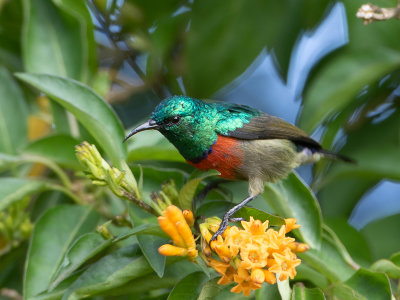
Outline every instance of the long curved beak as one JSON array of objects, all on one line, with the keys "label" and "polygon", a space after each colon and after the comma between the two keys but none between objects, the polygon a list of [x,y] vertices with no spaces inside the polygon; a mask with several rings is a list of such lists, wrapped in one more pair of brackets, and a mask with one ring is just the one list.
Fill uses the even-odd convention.
[{"label": "long curved beak", "polygon": [[123,142],[124,142],[132,136],[139,132],[147,130],[155,129],[159,128],[159,126],[156,122],[155,120],[150,119],[148,121],[132,130],[125,138]]}]

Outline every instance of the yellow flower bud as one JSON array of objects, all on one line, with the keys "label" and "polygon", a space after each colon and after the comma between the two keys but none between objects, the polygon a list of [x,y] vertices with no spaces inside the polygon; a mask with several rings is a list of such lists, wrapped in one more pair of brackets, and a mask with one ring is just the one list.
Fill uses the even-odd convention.
[{"label": "yellow flower bud", "polygon": [[157,218],[161,229],[171,237],[175,245],[182,247],[185,247],[185,243],[183,239],[180,234],[179,234],[177,229],[171,221],[167,218],[163,216],[161,216]]},{"label": "yellow flower bud", "polygon": [[271,285],[276,283],[276,278],[274,274],[275,273],[270,272],[270,271],[263,269],[262,270],[264,274],[264,281]]},{"label": "yellow flower bud", "polygon": [[191,210],[185,209],[184,211],[183,209],[183,213],[182,211],[184,217],[186,221],[190,228],[191,227],[194,225],[194,216]]},{"label": "yellow flower bud", "polygon": [[295,242],[293,242],[288,245],[288,246],[293,252],[297,252],[300,253],[308,251],[310,248],[307,244],[303,243]]},{"label": "yellow flower bud", "polygon": [[195,247],[195,243],[193,235],[186,221],[179,221],[177,222],[176,223],[176,227],[178,231],[178,232],[183,239],[185,243],[187,248],[193,248]]},{"label": "yellow flower bud", "polygon": [[256,283],[261,284],[264,282],[265,278],[265,277],[264,273],[262,269],[253,269],[251,272],[251,280]]},{"label": "yellow flower bud", "polygon": [[188,253],[187,249],[180,247],[174,246],[169,244],[165,244],[160,247],[159,248],[158,250],[161,255],[168,256],[186,256]]}]

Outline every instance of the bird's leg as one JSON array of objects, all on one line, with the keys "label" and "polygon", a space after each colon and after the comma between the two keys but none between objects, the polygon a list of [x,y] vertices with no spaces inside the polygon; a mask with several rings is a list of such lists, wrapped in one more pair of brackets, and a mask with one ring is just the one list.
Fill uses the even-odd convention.
[{"label": "bird's leg", "polygon": [[235,222],[240,221],[238,220],[242,218],[231,218],[234,214],[252,200],[258,195],[254,195],[248,197],[233,207],[225,213],[220,224],[218,229],[212,237],[209,243],[217,239],[218,235],[222,235],[228,225],[230,220],[234,221]]}]

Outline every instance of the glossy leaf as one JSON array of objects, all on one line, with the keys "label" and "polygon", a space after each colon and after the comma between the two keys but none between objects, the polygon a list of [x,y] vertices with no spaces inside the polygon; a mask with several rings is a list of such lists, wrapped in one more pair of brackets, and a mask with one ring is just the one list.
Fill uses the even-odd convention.
[{"label": "glossy leaf", "polygon": [[[25,64],[25,68],[28,72],[43,73],[65,76],[79,80],[86,80],[89,72],[89,61],[92,61],[94,56],[94,44],[93,31],[87,28],[93,28],[86,6],[82,3],[73,1],[24,0],[24,6],[25,18],[23,41],[24,45],[23,50],[23,55]],[[73,12],[67,5],[74,6]]]},{"label": "glossy leaf", "polygon": [[89,88],[73,80],[52,75],[19,73],[17,77],[35,87],[45,93],[52,99],[62,105],[74,115],[90,133],[96,140],[110,158],[116,167],[120,167],[120,159],[126,157],[126,150],[122,142],[124,138],[124,131],[118,118],[109,105]]},{"label": "glossy leaf", "polygon": [[396,279],[400,278],[400,267],[393,263],[392,261],[384,259],[383,259],[376,261],[370,268],[372,271],[385,273],[391,278],[396,278]]},{"label": "glossy leaf", "polygon": [[321,276],[321,273],[310,267],[307,263],[307,261],[303,260],[301,264],[297,267],[296,268],[297,273],[296,278],[297,281],[301,282],[308,281],[312,283],[316,286],[320,288],[325,289],[329,286],[329,282],[327,278],[325,276]]},{"label": "glossy leaf", "polygon": [[396,230],[392,230],[395,228],[400,228],[400,215],[396,214],[388,217],[371,222],[361,229],[361,233],[366,239],[374,259],[384,258],[388,258],[392,254],[400,249],[400,241],[397,234]]},{"label": "glossy leaf", "polygon": [[28,112],[24,97],[18,85],[8,72],[7,70],[0,66],[0,145],[0,152],[11,154],[17,154],[22,146],[27,142],[27,118]]},{"label": "glossy leaf", "polygon": [[266,184],[263,196],[264,198],[274,210],[279,215],[286,218],[292,217],[297,219],[297,223],[301,225],[298,231],[299,236],[312,248],[319,248],[321,240],[321,213],[318,203],[310,189],[299,178],[295,173],[291,173],[285,180],[275,184]]},{"label": "glossy leaf", "polygon": [[75,152],[75,145],[78,145],[80,142],[76,139],[68,135],[53,135],[35,141],[26,146],[23,152],[25,154],[36,155],[44,157],[64,166],[76,169],[80,169],[80,165],[76,157]]},{"label": "glossy leaf", "polygon": [[279,299],[280,297],[279,291],[277,286],[276,284],[272,285],[266,284],[262,284],[261,288],[256,290],[256,300],[273,299]]},{"label": "glossy leaf", "polygon": [[346,248],[355,261],[365,267],[367,267],[372,261],[371,253],[369,247],[366,240],[362,234],[357,230],[349,224],[347,220],[343,218],[342,219],[336,218],[334,219],[326,219],[325,222],[336,234],[340,240]]},{"label": "glossy leaf", "polygon": [[320,249],[319,250],[311,248],[311,249],[304,253],[299,253],[298,255],[301,259],[306,261],[308,265],[312,267],[320,273],[328,278],[332,282],[338,282],[346,280],[352,276],[356,271],[346,262],[333,241],[324,237],[322,240]]},{"label": "glossy leaf", "polygon": [[334,289],[334,295],[340,299],[356,299],[363,300],[372,299],[376,300],[385,299],[391,299],[391,290],[389,281],[387,277],[382,273],[375,273],[364,269],[360,269],[349,279]]},{"label": "glossy leaf", "polygon": [[[187,39],[184,45],[183,56],[184,64],[188,67],[183,74],[184,84],[188,94],[203,98],[209,97],[245,72],[265,48],[276,52],[285,74],[293,44],[298,37],[297,33],[303,29],[303,24],[307,27],[315,24],[320,18],[327,4],[327,1],[309,2],[310,1],[293,2],[255,1],[251,3],[241,0],[215,2],[209,0],[196,2],[192,6],[192,16]],[[310,5],[312,9],[312,15],[310,11]],[[285,18],[285,23],[281,22]]]},{"label": "glossy leaf", "polygon": [[90,266],[83,274],[79,276],[73,284],[69,286],[62,299],[76,299],[81,297],[94,295],[120,286],[132,280],[148,274],[152,272],[152,270],[146,259],[141,255],[137,244],[133,244],[117,250],[103,257],[98,261]]},{"label": "glossy leaf", "polygon": [[247,221],[249,221],[251,216],[252,217],[256,220],[260,220],[260,221],[264,222],[268,220],[269,222],[269,226],[277,226],[284,225],[286,221],[282,218],[278,216],[273,215],[257,209],[249,207],[242,207],[238,212],[234,214],[234,217],[239,217],[243,218]]},{"label": "glossy leaf", "polygon": [[108,247],[112,244],[112,240],[106,240],[99,234],[94,232],[90,232],[79,237],[71,246],[66,253],[62,263],[56,273],[57,274],[52,283],[49,289],[50,291],[55,287],[62,281],[70,275],[76,270],[84,263],[88,260],[96,255]]},{"label": "glossy leaf", "polygon": [[33,231],[27,257],[26,269],[24,279],[24,297],[29,298],[47,290],[50,284],[55,278],[57,270],[73,241],[78,237],[83,234],[93,230],[98,221],[98,216],[91,208],[82,206],[61,205],[50,209],[42,216],[36,224]]},{"label": "glossy leaf", "polygon": [[166,259],[166,257],[158,253],[158,248],[162,245],[168,243],[168,239],[167,239],[152,235],[146,235],[138,234],[137,238],[139,245],[144,255],[151,266],[160,278],[163,277]]},{"label": "glossy leaf", "polygon": [[381,121],[376,121],[372,120],[355,132],[349,133],[346,144],[342,149],[342,153],[352,157],[357,160],[357,164],[346,164],[338,162],[333,163],[327,174],[321,184],[322,187],[318,193],[322,208],[324,213],[329,216],[339,216],[343,214],[349,217],[356,204],[363,194],[371,188],[383,178],[389,178],[397,180],[400,178],[400,172],[398,166],[400,163],[400,158],[398,154],[400,139],[397,133],[397,129],[400,128],[400,118],[398,113],[394,112],[388,117]]},{"label": "glossy leaf", "polygon": [[348,52],[338,57],[326,65],[324,69],[320,71],[318,76],[312,81],[304,99],[304,106],[299,120],[299,124],[306,132],[312,132],[322,120],[346,107],[353,99],[361,88],[370,83],[378,80],[387,74],[400,66],[400,59],[398,55],[395,51],[385,48],[379,47],[375,47],[367,52]]},{"label": "glossy leaf", "polygon": [[[142,211],[136,207],[130,204],[129,209],[130,218],[134,226],[133,230],[126,236],[136,235],[139,246],[144,256],[150,265],[160,278],[162,277],[165,269],[166,257],[158,253],[158,248],[162,245],[167,243],[170,237],[165,234],[161,229],[158,224],[156,218]],[[147,234],[145,233],[150,230],[151,233],[153,229],[155,234]],[[143,217],[149,215],[149,216],[145,218]]]},{"label": "glossy leaf", "polygon": [[215,176],[220,174],[218,171],[214,170],[208,170],[210,171],[202,172],[199,176],[189,180],[181,189],[179,192],[178,199],[180,206],[181,209],[192,209],[192,202],[194,198],[196,191],[197,188],[202,181],[206,178],[211,176]]},{"label": "glossy leaf", "polygon": [[400,266],[400,252],[397,252],[393,254],[390,258],[391,261],[398,266]]},{"label": "glossy leaf", "polygon": [[128,145],[128,161],[158,160],[171,161],[176,161],[180,162],[185,160],[183,158],[179,153],[169,141],[158,132],[155,130],[149,131],[138,134],[131,138],[126,142]]},{"label": "glossy leaf", "polygon": [[295,284],[293,288],[292,297],[291,295],[291,300],[325,300],[325,297],[322,291],[318,288],[307,288],[302,284]]},{"label": "glossy leaf", "polygon": [[353,174],[347,174],[329,181],[318,191],[318,199],[324,216],[335,218],[344,216],[349,218],[354,208],[362,196],[379,182],[381,178],[375,174],[370,173],[371,177],[364,174],[359,173],[359,175]]},{"label": "glossy leaf", "polygon": [[200,293],[203,285],[208,279],[207,275],[202,272],[195,272],[190,274],[177,283],[169,295],[168,300],[178,300],[183,299],[192,300],[190,299],[196,300]]},{"label": "glossy leaf", "polygon": [[223,285],[219,285],[217,282],[221,278],[217,277],[206,282],[203,286],[201,290],[200,294],[197,299],[198,300],[211,300],[215,299],[215,295],[216,296],[225,288]]},{"label": "glossy leaf", "polygon": [[26,196],[36,193],[40,192],[46,188],[46,183],[41,181],[34,180],[22,178],[4,177],[0,177],[0,211],[5,209],[13,203],[22,199]]}]

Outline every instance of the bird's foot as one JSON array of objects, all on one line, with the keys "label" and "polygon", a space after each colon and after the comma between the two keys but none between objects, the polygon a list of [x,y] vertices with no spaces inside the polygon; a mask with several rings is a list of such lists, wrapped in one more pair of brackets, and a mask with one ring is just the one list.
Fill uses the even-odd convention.
[{"label": "bird's foot", "polygon": [[211,245],[211,242],[217,239],[218,236],[223,234],[227,227],[229,223],[229,221],[234,222],[238,222],[244,220],[243,218],[232,218],[233,215],[239,210],[256,197],[257,196],[249,196],[241,202],[233,207],[227,212],[225,214],[222,219],[222,220],[218,229],[215,233],[211,238],[209,242],[209,245]]},{"label": "bird's foot", "polygon": [[244,218],[238,217],[240,218],[231,218],[229,214],[225,214],[221,222],[219,227],[215,233],[211,238],[209,244],[211,244],[211,242],[217,239],[218,235],[222,235],[228,226],[229,222],[233,222],[234,223],[244,221]]},{"label": "bird's foot", "polygon": [[209,242],[210,246],[211,244],[211,242],[217,239],[218,236],[223,234],[227,227],[229,223],[229,220],[230,216],[226,213],[223,218],[219,226],[219,227],[215,233],[211,238]]}]

